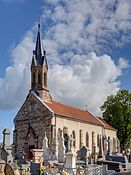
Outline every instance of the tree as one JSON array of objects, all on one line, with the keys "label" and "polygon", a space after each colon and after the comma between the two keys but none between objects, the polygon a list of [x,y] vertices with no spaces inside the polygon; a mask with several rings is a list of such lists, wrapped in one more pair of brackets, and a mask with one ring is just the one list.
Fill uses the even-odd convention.
[{"label": "tree", "polygon": [[128,90],[126,90],[122,89],[124,90],[119,90],[116,95],[112,95],[107,97],[106,101],[104,103],[102,107],[101,105],[101,109],[103,112],[103,119],[104,119],[112,126],[117,129],[117,134],[119,141],[120,139],[121,148],[124,149],[125,149],[125,146],[130,143],[131,139],[131,92],[130,94]]}]

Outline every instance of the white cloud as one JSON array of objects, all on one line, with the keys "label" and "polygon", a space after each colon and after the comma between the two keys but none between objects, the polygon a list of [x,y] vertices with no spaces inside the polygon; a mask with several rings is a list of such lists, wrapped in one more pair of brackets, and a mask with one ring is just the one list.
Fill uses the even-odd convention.
[{"label": "white cloud", "polygon": [[[103,103],[107,95],[110,95],[116,92],[120,86],[120,82],[116,79],[123,74],[123,69],[128,68],[128,63],[124,58],[120,58],[118,63],[116,64],[110,56],[106,54],[100,54],[100,53],[108,50],[112,46],[114,47],[123,45],[129,41],[130,35],[129,31],[131,28],[130,20],[131,16],[130,13],[131,3],[127,0],[123,1],[107,0],[102,1],[100,0],[70,0],[72,1],[64,0],[65,1],[55,0],[48,2],[43,7],[42,22],[44,26],[44,35],[45,37],[44,42],[47,53],[47,58],[50,65],[49,70],[49,85],[51,93],[58,100],[65,103],[82,108],[85,108],[86,103],[88,106],[88,110],[95,114],[100,112],[99,108]],[[5,69],[5,77],[0,79],[0,91],[2,92],[0,95],[0,108],[12,108],[20,105],[25,98],[25,96],[28,92],[30,85],[30,66],[32,54],[32,50],[34,49],[33,36],[33,32],[27,32],[27,33],[21,42],[16,46],[12,48],[12,65]],[[124,10],[122,15],[119,13]],[[97,56],[98,52],[101,56]]]},{"label": "white cloud", "polygon": [[12,63],[14,63],[10,66],[6,68],[5,72],[5,76],[4,78],[0,78],[0,89],[2,93],[0,93],[0,107],[8,109],[13,108],[19,105],[24,99],[27,92],[28,89],[29,91],[30,81],[30,74],[29,70],[31,58],[32,48],[34,48],[34,45],[32,37],[33,37],[31,32],[27,32],[27,33],[23,39],[16,47],[12,48],[12,59],[13,57]]},{"label": "white cloud", "polygon": [[120,76],[122,72],[123,64],[124,60],[117,65],[115,65],[115,64],[110,56],[106,55],[101,56],[97,56],[94,52],[92,52],[87,55],[78,55],[73,57],[72,60],[71,64],[67,66],[58,65],[54,65],[52,69],[50,71],[50,76],[49,80],[51,92],[53,92],[53,96],[55,96],[57,100],[64,102],[64,103],[79,107],[85,109],[86,103],[88,107],[88,110],[96,114],[100,113],[100,111],[99,107],[101,106],[108,95],[113,94],[119,89],[119,83],[116,79]]},{"label": "white cloud", "polygon": [[[123,0],[119,1],[115,0],[102,0],[104,1],[98,0],[83,0],[79,1],[79,0],[64,1],[60,0],[52,5],[52,1],[47,1],[48,6],[44,6],[43,13],[44,19],[44,23],[49,22],[50,24],[50,28],[48,28],[48,32],[46,35],[47,38],[55,41],[56,45],[58,45],[60,51],[63,47],[68,47],[68,49],[73,50],[78,53],[80,53],[83,51],[87,53],[90,51],[100,52],[108,49],[115,46],[119,47],[126,43],[130,41],[131,37],[131,0]],[[48,12],[47,15],[48,16],[46,19],[46,12]]]}]

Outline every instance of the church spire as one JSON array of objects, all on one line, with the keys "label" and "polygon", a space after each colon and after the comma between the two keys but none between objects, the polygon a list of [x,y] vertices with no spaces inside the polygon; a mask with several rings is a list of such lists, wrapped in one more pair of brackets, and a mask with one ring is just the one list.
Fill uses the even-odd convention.
[{"label": "church spire", "polygon": [[41,100],[50,101],[51,101],[51,97],[48,88],[48,81],[47,77],[48,71],[48,66],[46,56],[46,52],[43,47],[42,42],[42,40],[40,28],[40,23],[38,23],[38,30],[35,49],[33,52],[32,62],[31,67],[31,90],[35,92],[36,92],[37,95],[43,99]]},{"label": "church spire", "polygon": [[37,64],[38,65],[43,65],[43,64],[47,66],[48,68],[46,57],[46,52],[43,47],[41,33],[40,27],[40,23],[38,23],[38,30],[36,44],[35,50],[33,52],[35,56],[36,61],[35,59],[35,61]]}]

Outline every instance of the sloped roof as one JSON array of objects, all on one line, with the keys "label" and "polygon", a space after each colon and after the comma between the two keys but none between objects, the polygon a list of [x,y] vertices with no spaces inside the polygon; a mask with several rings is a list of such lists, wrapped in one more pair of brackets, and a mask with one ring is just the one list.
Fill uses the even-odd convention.
[{"label": "sloped roof", "polygon": [[104,126],[106,129],[117,130],[114,128],[103,119],[99,116],[95,116],[104,124]]},{"label": "sloped roof", "polygon": [[44,102],[54,113],[58,115],[63,116],[74,119],[84,121],[97,125],[103,125],[99,120],[87,111],[86,111],[79,109],[69,106],[66,105],[53,100],[51,101],[53,102],[45,102],[44,100]]}]

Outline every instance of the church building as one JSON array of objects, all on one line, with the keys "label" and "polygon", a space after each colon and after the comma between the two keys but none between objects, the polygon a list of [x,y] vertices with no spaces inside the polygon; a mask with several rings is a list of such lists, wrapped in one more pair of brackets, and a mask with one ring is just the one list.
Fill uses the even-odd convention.
[{"label": "church building", "polygon": [[112,153],[116,152],[117,142],[117,131],[102,119],[99,117],[94,116],[86,110],[83,110],[66,105],[52,99],[50,92],[48,88],[48,65],[46,56],[46,52],[43,47],[40,28],[40,24],[38,24],[38,30],[36,44],[35,49],[33,52],[31,67],[31,88],[28,94],[24,103],[21,107],[14,119],[14,128],[13,139],[14,153],[16,158],[19,158],[23,155],[20,153],[24,153],[25,159],[30,161],[32,158],[32,149],[41,149],[45,132],[48,139],[48,144],[51,154],[54,154],[57,158],[58,154],[58,150],[59,138],[61,131],[63,134],[65,147],[67,152],[69,148],[69,140],[72,139],[72,143],[74,151],[78,152],[77,151],[84,146],[89,148],[91,154],[99,154],[101,148],[102,155],[105,155],[107,151],[107,145],[110,141],[110,149]]}]

